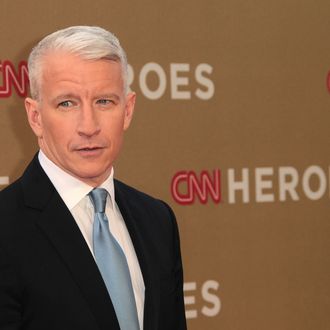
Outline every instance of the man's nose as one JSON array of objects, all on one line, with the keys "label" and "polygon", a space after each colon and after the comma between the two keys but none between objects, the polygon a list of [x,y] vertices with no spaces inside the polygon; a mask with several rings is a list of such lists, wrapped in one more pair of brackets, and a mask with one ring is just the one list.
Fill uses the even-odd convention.
[{"label": "man's nose", "polygon": [[100,131],[100,123],[95,109],[94,109],[92,105],[84,105],[81,109],[79,118],[78,129],[78,133],[79,135],[83,135],[89,137],[95,135],[97,135]]}]

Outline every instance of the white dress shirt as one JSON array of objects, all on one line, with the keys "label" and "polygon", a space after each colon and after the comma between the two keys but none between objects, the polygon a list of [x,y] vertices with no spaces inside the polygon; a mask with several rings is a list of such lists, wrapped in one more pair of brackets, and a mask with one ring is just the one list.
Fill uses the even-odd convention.
[{"label": "white dress shirt", "polygon": [[[40,150],[38,156],[40,164],[71,213],[79,228],[92,254],[94,255],[92,247],[93,245],[93,229],[94,209],[88,194],[93,188],[64,171],[55,164]],[[122,216],[115,200],[114,184],[113,177],[114,172],[112,168],[110,175],[106,181],[101,184],[101,187],[107,190],[108,194],[105,212],[109,220],[109,227],[111,232],[118,242],[123,250],[125,254],[129,268],[136,303],[140,329],[143,329],[143,320],[145,289],[143,278],[133,244]]]}]

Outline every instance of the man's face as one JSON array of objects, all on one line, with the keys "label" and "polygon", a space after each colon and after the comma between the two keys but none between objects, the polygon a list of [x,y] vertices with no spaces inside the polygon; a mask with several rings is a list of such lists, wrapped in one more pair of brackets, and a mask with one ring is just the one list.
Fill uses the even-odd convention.
[{"label": "man's face", "polygon": [[121,64],[110,60],[104,60],[90,61],[82,59],[75,55],[62,53],[46,55],[43,62],[43,71],[39,87],[39,100],[26,99],[25,103],[30,125],[37,136],[40,147],[47,157],[65,171],[88,184],[95,186],[100,184],[107,178],[111,171],[112,165],[117,156],[122,144],[123,133],[129,126],[133,114],[135,99],[135,93],[124,94]]}]

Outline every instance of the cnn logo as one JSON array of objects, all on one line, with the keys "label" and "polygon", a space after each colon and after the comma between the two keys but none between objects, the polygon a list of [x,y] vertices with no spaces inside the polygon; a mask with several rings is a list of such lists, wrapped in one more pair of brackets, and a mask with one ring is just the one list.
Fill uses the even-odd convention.
[{"label": "cnn logo", "polygon": [[193,171],[181,171],[175,174],[172,180],[171,185],[171,192],[174,199],[177,203],[183,205],[187,205],[195,203],[197,197],[201,203],[206,204],[210,197],[214,203],[221,203],[221,171],[218,169],[211,174],[207,171],[202,171],[199,176]]},{"label": "cnn logo", "polygon": [[13,88],[15,89],[17,94],[21,97],[26,97],[28,93],[29,80],[28,75],[28,70],[26,61],[21,61],[18,65],[18,70],[16,70],[12,62],[6,60],[2,62],[0,60],[0,81],[2,77],[2,86],[0,86],[0,98],[6,98],[11,96]]}]

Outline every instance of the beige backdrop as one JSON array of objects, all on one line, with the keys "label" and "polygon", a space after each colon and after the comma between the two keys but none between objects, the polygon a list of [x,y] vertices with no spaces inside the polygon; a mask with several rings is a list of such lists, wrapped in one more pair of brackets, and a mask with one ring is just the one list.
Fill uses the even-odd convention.
[{"label": "beige backdrop", "polygon": [[26,122],[22,96],[25,92],[24,64],[20,72],[19,66],[37,40],[56,29],[77,24],[100,25],[116,33],[127,51],[131,67],[132,89],[138,93],[137,107],[133,125],[127,135],[123,152],[116,165],[116,176],[134,186],[169,202],[176,214],[180,228],[185,269],[185,299],[189,330],[215,329],[236,330],[325,330],[330,328],[330,279],[329,157],[330,87],[327,79],[330,68],[330,4],[328,0],[282,0],[150,1],[62,0],[24,1],[0,0],[0,133],[1,145],[0,182],[3,187],[17,178],[38,148]]}]

